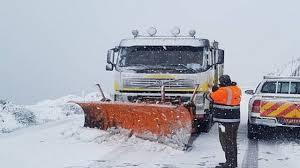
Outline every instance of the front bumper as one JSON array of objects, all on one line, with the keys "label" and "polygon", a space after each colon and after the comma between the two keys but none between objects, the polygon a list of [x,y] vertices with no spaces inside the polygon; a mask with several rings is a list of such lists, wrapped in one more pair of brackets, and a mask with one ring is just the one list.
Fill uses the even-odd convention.
[{"label": "front bumper", "polygon": [[[114,94],[114,99],[115,101],[130,102],[135,102],[138,97],[145,97],[151,99],[160,100],[161,94],[159,93],[142,93],[118,92]],[[197,94],[195,98],[196,112],[197,115],[202,115],[206,114],[205,109],[207,109],[209,108],[208,104],[204,98],[203,99],[203,94],[199,93],[200,94]],[[167,99],[168,97],[173,98],[180,97],[183,102],[185,102],[189,101],[192,96],[192,94],[171,93],[166,93],[165,96]]]},{"label": "front bumper", "polygon": [[300,125],[298,124],[289,124],[285,123],[281,120],[284,120],[279,118],[273,117],[262,117],[257,114],[251,114],[250,119],[249,117],[249,122],[252,124],[260,126],[261,124],[261,126],[276,127],[291,127],[289,128],[299,127],[300,129]]}]

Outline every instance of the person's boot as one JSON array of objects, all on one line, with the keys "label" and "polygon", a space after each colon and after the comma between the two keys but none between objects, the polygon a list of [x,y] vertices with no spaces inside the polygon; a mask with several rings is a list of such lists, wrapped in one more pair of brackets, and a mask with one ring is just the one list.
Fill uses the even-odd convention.
[{"label": "person's boot", "polygon": [[228,163],[224,162],[226,163],[219,163],[219,165],[214,168],[236,168],[237,166],[237,165],[232,163]]},{"label": "person's boot", "polygon": [[219,163],[220,166],[222,166],[226,164],[226,162],[223,162]]},{"label": "person's boot", "polygon": [[223,162],[220,162],[222,163],[218,163],[220,164],[215,167],[216,168],[223,168],[223,165],[227,164]]}]

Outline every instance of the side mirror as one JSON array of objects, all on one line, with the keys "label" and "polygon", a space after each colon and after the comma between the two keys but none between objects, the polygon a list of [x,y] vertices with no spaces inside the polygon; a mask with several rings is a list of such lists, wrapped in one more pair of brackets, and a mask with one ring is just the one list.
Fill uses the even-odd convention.
[{"label": "side mirror", "polygon": [[254,90],[246,90],[245,93],[246,94],[250,95],[254,95]]},{"label": "side mirror", "polygon": [[109,64],[113,64],[114,60],[114,49],[110,49],[109,51],[108,49],[107,56],[107,63]]},{"label": "side mirror", "polygon": [[219,49],[218,52],[218,57],[217,64],[223,64],[224,62],[224,50]]},{"label": "side mirror", "polygon": [[107,64],[106,67],[107,72],[108,71],[112,71],[113,69],[113,64]]}]

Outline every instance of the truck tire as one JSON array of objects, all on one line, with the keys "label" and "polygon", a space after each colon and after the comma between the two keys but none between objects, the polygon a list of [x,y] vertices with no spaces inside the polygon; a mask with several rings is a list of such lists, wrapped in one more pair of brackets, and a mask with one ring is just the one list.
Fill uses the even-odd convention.
[{"label": "truck tire", "polygon": [[198,130],[199,130],[198,132],[202,133],[200,132],[208,133],[213,125],[213,118],[212,114],[210,114],[206,117],[208,118],[204,121],[199,122]]},{"label": "truck tire", "polygon": [[260,134],[260,128],[259,130],[257,125],[254,125],[250,123],[249,122],[248,120],[247,129],[247,135],[248,139],[252,140],[254,139],[258,139]]}]

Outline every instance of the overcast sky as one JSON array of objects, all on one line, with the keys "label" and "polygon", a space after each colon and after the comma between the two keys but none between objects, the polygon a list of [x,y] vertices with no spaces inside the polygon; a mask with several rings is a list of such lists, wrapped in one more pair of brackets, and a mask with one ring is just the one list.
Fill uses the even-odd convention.
[{"label": "overcast sky", "polygon": [[155,26],[160,34],[166,34],[175,26],[179,26],[184,34],[190,29],[195,29],[200,37],[219,41],[221,46],[225,51],[225,72],[241,85],[255,85],[261,80],[263,75],[271,71],[275,68],[299,56],[298,52],[300,41],[300,19],[299,1],[251,0],[232,1],[226,0],[215,1],[211,0],[120,0],[42,0],[0,0],[0,98],[6,98],[17,103],[32,104],[40,100],[59,97],[65,95],[92,91],[94,83],[99,82],[103,84],[105,90],[112,90],[112,72],[105,72],[106,54],[107,50],[117,45],[121,38],[131,37],[131,29],[138,29],[144,32],[149,26]]}]

